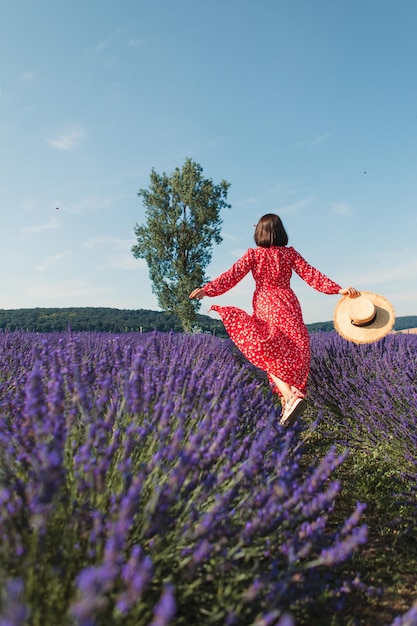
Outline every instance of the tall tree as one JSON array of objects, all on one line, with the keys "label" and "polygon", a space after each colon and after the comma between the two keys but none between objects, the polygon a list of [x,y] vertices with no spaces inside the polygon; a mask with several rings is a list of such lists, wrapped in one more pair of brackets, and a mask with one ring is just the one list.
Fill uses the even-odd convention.
[{"label": "tall tree", "polygon": [[196,319],[196,315],[201,303],[188,297],[193,289],[207,281],[205,270],[212,257],[213,243],[219,244],[222,240],[220,233],[222,221],[220,215],[222,208],[230,208],[226,201],[230,184],[223,179],[217,186],[209,179],[204,178],[202,167],[188,157],[181,169],[177,168],[169,177],[166,173],[159,175],[153,168],[150,175],[150,185],[148,189],[140,189],[138,195],[142,200],[145,210],[146,222],[141,225],[136,224],[134,230],[138,242],[131,248],[135,258],[144,258],[147,262],[153,291],[162,309],[173,313],[180,319],[184,330],[189,331]]}]

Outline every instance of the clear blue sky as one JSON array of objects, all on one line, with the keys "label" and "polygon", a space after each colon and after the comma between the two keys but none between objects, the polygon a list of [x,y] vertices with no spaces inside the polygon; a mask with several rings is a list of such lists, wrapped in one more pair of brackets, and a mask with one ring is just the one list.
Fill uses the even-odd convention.
[{"label": "clear blue sky", "polygon": [[[233,208],[224,212],[223,243],[215,248],[207,274],[212,278],[228,268],[253,241],[253,225],[262,214],[275,211],[282,217],[292,244],[307,260],[340,284],[381,293],[393,302],[397,315],[417,315],[417,2],[413,0],[70,0],[0,0],[0,308],[92,306],[158,310],[145,262],[132,258],[133,226],[144,221],[144,210],[136,192],[148,186],[151,169],[169,174],[189,157],[201,164],[206,178],[231,182],[228,199]],[[317,293],[296,277],[293,282],[307,323],[331,319],[338,298]],[[248,278],[223,297],[203,300],[202,314],[215,302],[251,308],[252,278]]]}]

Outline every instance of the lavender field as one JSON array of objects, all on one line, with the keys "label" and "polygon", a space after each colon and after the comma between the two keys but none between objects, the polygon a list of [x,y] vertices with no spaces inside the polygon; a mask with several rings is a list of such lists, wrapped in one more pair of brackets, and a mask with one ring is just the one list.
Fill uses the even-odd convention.
[{"label": "lavender field", "polygon": [[330,332],[312,335],[313,358],[307,415],[288,431],[278,426],[279,403],[273,398],[264,375],[246,362],[229,341],[203,334],[146,333],[142,334],[72,333],[38,334],[15,332],[0,334],[0,626],[148,626],[179,625],[270,626],[358,624],[417,626],[417,610],[409,593],[409,605],[380,620],[359,621],[348,607],[384,595],[384,590],[373,586],[357,569],[376,529],[369,524],[369,510],[385,521],[380,533],[415,550],[417,447],[417,335],[391,335],[377,344],[356,347]]}]

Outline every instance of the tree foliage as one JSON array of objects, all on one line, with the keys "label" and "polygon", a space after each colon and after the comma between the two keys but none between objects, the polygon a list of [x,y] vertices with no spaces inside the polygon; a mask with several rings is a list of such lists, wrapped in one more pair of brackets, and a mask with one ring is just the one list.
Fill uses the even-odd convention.
[{"label": "tree foliage", "polygon": [[132,248],[133,255],[137,258],[144,258],[147,263],[153,291],[162,309],[173,313],[181,320],[184,330],[190,330],[195,321],[200,302],[188,299],[189,293],[195,288],[207,281],[205,270],[211,259],[213,243],[219,244],[222,240],[220,233],[222,221],[220,216],[222,209],[231,207],[227,202],[227,194],[230,184],[223,179],[218,185],[203,177],[203,171],[200,165],[187,158],[181,170],[177,168],[169,177],[165,172],[161,176],[152,168],[149,189],[139,189],[138,195],[142,200],[145,210],[146,221],[143,225],[136,224],[134,231],[138,241]]}]

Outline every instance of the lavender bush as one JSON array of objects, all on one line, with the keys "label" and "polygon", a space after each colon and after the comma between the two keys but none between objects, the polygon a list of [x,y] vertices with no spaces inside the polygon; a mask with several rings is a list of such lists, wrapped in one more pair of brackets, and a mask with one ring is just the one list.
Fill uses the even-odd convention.
[{"label": "lavender bush", "polygon": [[[412,568],[412,554],[416,555],[417,471],[417,335],[390,335],[375,344],[355,345],[346,341],[334,333],[318,333],[312,337],[312,366],[310,380],[310,393],[314,403],[311,415],[320,422],[315,436],[325,448],[328,443],[338,443],[338,448],[349,450],[348,470],[349,474],[349,487],[340,495],[346,498],[347,491],[353,491],[356,497],[365,500],[376,525],[371,531],[392,545],[398,544],[398,558],[401,562],[405,558]],[[417,613],[415,604],[406,614],[395,619],[392,625],[417,626]],[[388,581],[390,575],[386,568],[382,573],[382,578]],[[394,578],[401,565],[392,564]]]},{"label": "lavender bush", "polygon": [[142,334],[42,334],[0,333],[0,552],[0,583],[2,588],[0,625],[148,625],[181,624],[262,626],[294,623],[287,611],[341,597],[351,581],[334,578],[334,566],[350,557],[357,547],[366,541],[367,527],[361,523],[361,503],[338,528],[326,524],[341,485],[331,477],[345,457],[331,448],[321,461],[306,467],[296,429],[284,432],[278,425],[278,415],[264,379],[236,355],[229,342],[206,335]]},{"label": "lavender bush", "polygon": [[373,344],[356,345],[346,341],[334,333],[318,333],[312,336],[312,364],[310,380],[310,389],[316,411],[323,410],[330,418],[331,422],[338,421],[338,432],[343,426],[346,440],[355,441],[357,445],[378,445],[382,438],[398,441],[401,452],[408,450],[406,458],[414,462],[417,439],[414,426],[417,418],[417,365],[416,361],[417,343],[417,335],[398,335],[392,334]]},{"label": "lavender bush", "polygon": [[386,498],[382,501],[381,483],[385,482],[387,498],[391,497],[391,507],[399,516],[397,520],[408,532],[415,533],[415,518],[417,502],[417,359],[417,335],[389,335],[377,343],[365,345],[356,345],[346,341],[334,333],[318,333],[312,337],[312,366],[310,380],[310,392],[314,402],[314,412],[320,416],[322,435],[355,453],[355,461],[366,478],[369,498],[372,481],[380,501],[379,505],[385,509],[390,505]]}]

